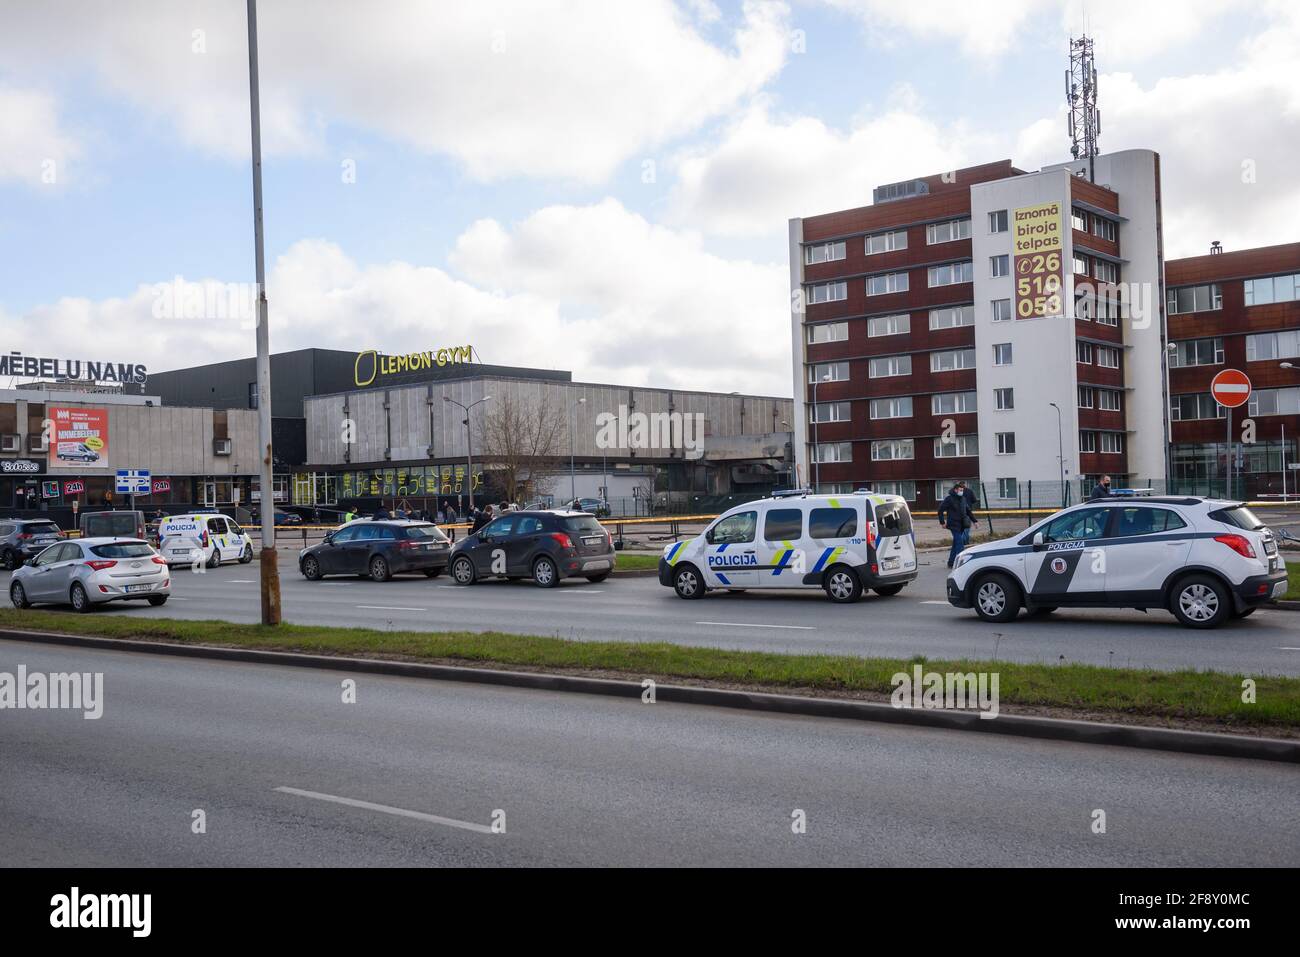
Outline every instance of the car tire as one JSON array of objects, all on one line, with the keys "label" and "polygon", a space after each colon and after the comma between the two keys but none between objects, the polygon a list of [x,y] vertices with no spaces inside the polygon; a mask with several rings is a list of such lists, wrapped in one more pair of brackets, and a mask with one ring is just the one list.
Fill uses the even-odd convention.
[{"label": "car tire", "polygon": [[978,616],[984,621],[1000,623],[1010,622],[1018,615],[1022,601],[1020,589],[1010,577],[1000,572],[979,578],[973,586],[973,605]]},{"label": "car tire", "polygon": [[214,569],[219,567],[221,563],[221,557],[219,549],[214,548],[213,552],[206,563],[206,567],[210,569]]},{"label": "car tire", "polygon": [[460,585],[469,585],[476,582],[476,572],[472,561],[466,557],[462,556],[453,560],[451,567],[451,574],[454,581]]},{"label": "car tire", "polygon": [[168,599],[168,596],[150,596],[147,600],[149,605],[155,607],[159,607],[165,605]]},{"label": "car tire", "polygon": [[833,565],[825,574],[823,580],[823,587],[828,597],[833,603],[855,603],[861,598],[863,591],[863,586],[857,574],[849,565]]},{"label": "car tire", "polygon": [[604,572],[592,575],[586,576],[587,580],[592,583],[600,583],[606,580],[609,576],[610,572]]},{"label": "car tire", "polygon": [[377,555],[372,557],[368,565],[369,573],[369,577],[376,582],[385,582],[391,579],[392,575],[390,567],[386,559],[382,555]]},{"label": "car tire", "polygon": [[558,585],[560,578],[558,567],[551,558],[543,556],[534,561],[532,578],[536,586],[544,588],[552,588]]},{"label": "car tire", "polygon": [[1028,610],[1028,614],[1032,617],[1045,617],[1052,614],[1058,610],[1058,606],[1037,606]]},{"label": "car tire", "polygon": [[432,568],[423,570],[426,577],[431,579],[439,577],[444,569],[441,568]]},{"label": "car tire", "polygon": [[1179,623],[1187,627],[1202,629],[1214,628],[1223,623],[1233,612],[1232,600],[1227,588],[1217,578],[1203,574],[1193,574],[1180,579],[1171,590],[1170,610]]},{"label": "car tire", "polygon": [[899,594],[905,586],[903,583],[883,586],[876,586],[871,589],[878,595],[884,597],[890,597]]},{"label": "car tire", "polygon": [[239,561],[240,564],[248,564],[253,559],[253,550],[251,545],[246,545],[240,556]]},{"label": "car tire", "polygon": [[23,585],[19,582],[13,582],[10,587],[10,597],[11,603],[15,609],[24,609],[29,608],[31,603],[28,600]]},{"label": "car tire", "polygon": [[93,606],[85,589],[79,582],[74,582],[70,589],[69,598],[74,611],[81,613],[86,613],[93,610]]},{"label": "car tire", "polygon": [[301,565],[300,570],[304,578],[310,581],[318,581],[323,577],[319,562],[315,557],[308,555],[303,561]]},{"label": "car tire", "polygon": [[3,553],[2,559],[3,569],[10,571],[15,570],[20,564],[17,554],[11,549],[5,549]]},{"label": "car tire", "polygon": [[691,600],[703,598],[706,592],[706,586],[700,572],[692,565],[680,565],[674,571],[672,580],[675,593],[682,599]]}]

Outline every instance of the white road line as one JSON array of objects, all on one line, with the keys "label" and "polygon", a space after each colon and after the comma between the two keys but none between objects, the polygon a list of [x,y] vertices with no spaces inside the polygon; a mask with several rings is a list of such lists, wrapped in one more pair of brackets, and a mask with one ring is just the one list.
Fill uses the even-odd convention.
[{"label": "white road line", "polygon": [[797,626],[754,623],[745,623],[702,621],[696,621],[695,624],[700,625],[736,627],[767,628],[793,630],[816,630],[815,626]]},{"label": "white road line", "polygon": [[282,786],[273,789],[278,792],[390,814],[487,834],[493,833],[490,826],[457,820],[430,814],[353,799],[289,787]]},{"label": "white road line", "polygon": [[415,611],[428,611],[428,609],[421,607],[399,606],[356,605],[355,607],[360,609],[379,610],[392,610]]},{"label": "white road line", "polygon": [[257,583],[257,580],[224,580],[228,583]]},{"label": "white road line", "polygon": [[946,601],[936,600],[923,600],[918,603],[926,605],[947,605],[950,603]]},{"label": "white road line", "polygon": [[1300,651],[1300,647],[1280,647],[1276,650]]}]

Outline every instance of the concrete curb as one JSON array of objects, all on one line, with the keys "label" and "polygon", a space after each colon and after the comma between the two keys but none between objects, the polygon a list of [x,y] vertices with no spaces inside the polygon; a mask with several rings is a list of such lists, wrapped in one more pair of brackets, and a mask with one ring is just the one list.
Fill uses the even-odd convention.
[{"label": "concrete curb", "polygon": [[[881,703],[663,684],[656,682],[655,700],[783,714],[868,721],[1092,744],[1100,744],[1204,755],[1300,763],[1300,741],[1028,716],[1001,715],[995,719],[981,719],[976,712],[900,709]],[[143,653],[389,675],[639,699],[644,692],[640,681],[625,681],[535,672],[519,672],[469,667],[243,649],[0,629],[0,639]]]}]

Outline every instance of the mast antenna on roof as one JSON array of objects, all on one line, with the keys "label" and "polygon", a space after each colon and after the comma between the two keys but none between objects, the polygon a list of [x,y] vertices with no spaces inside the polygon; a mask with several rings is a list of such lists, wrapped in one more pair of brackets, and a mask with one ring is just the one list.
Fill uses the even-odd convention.
[{"label": "mast antenna on roof", "polygon": [[1089,180],[1095,182],[1095,157],[1098,152],[1098,142],[1100,131],[1100,114],[1097,108],[1097,75],[1094,56],[1094,41],[1086,33],[1077,39],[1070,38],[1070,65],[1065,75],[1068,112],[1068,129],[1072,143],[1071,154],[1076,159],[1088,158]]}]

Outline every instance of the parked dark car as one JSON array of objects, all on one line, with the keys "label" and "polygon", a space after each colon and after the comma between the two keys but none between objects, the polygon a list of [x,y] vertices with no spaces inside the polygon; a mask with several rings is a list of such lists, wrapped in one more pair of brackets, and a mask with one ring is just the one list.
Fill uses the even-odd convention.
[{"label": "parked dark car", "polygon": [[569,503],[565,507],[571,510],[590,513],[598,517],[608,517],[610,513],[610,508],[607,502],[596,498],[580,498]]},{"label": "parked dark car", "polygon": [[570,511],[520,511],[507,513],[457,543],[452,549],[450,566],[452,578],[459,584],[468,585],[485,578],[502,577],[512,580],[531,578],[539,587],[552,587],[565,577],[584,577],[593,582],[603,581],[615,567],[615,553],[610,536],[591,513]]},{"label": "parked dark car", "polygon": [[147,531],[148,517],[144,511],[137,510],[114,509],[101,511],[83,511],[79,514],[78,525],[81,538],[129,538],[147,540]]},{"label": "parked dark car", "polygon": [[299,564],[302,575],[309,580],[317,580],[328,575],[345,574],[368,576],[375,581],[388,581],[395,573],[422,572],[429,578],[437,577],[447,566],[451,544],[440,529],[432,523],[404,520],[385,520],[353,523],[327,534],[323,542],[300,551]]},{"label": "parked dark car", "polygon": [[49,519],[32,519],[6,518],[0,520],[0,562],[6,570],[14,570],[52,544],[62,539],[63,535],[58,525]]}]

